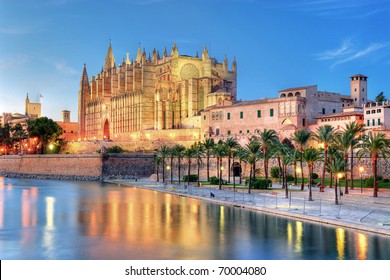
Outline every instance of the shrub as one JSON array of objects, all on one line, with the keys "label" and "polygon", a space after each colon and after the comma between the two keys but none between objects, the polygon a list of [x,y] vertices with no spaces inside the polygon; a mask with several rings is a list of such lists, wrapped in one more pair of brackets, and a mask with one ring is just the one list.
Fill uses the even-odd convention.
[{"label": "shrub", "polygon": [[[219,178],[215,176],[211,177],[210,177],[208,181],[211,183],[209,184],[215,185],[219,185]],[[222,178],[221,183],[222,185],[226,185],[227,183],[227,181],[223,179]]]},{"label": "shrub", "polygon": [[369,187],[374,187],[374,178],[372,177],[370,177],[366,179],[365,182],[365,187],[371,188]]},{"label": "shrub", "polygon": [[117,146],[110,147],[106,149],[106,153],[118,153],[120,154],[124,152],[124,149],[119,146],[115,145]]},{"label": "shrub", "polygon": [[183,181],[186,182],[197,182],[198,178],[197,174],[190,174],[189,179],[188,181],[188,175],[184,175],[183,177]]},{"label": "shrub", "polygon": [[273,166],[270,171],[271,177],[275,178],[279,178],[280,176],[280,171],[279,167],[275,166]]},{"label": "shrub", "polygon": [[294,181],[294,176],[290,174],[288,174],[286,175],[287,179],[287,182],[292,181]]},{"label": "shrub", "polygon": [[252,187],[255,189],[266,189],[270,186],[272,186],[272,181],[269,179],[257,179],[253,182]]},{"label": "shrub", "polygon": [[390,180],[388,178],[384,178],[383,181],[383,183],[389,183]]},{"label": "shrub", "polygon": [[377,179],[378,181],[383,180],[383,176],[379,175],[378,174]]},{"label": "shrub", "polygon": [[314,180],[319,178],[319,175],[317,173],[313,173],[312,176],[313,181]]}]

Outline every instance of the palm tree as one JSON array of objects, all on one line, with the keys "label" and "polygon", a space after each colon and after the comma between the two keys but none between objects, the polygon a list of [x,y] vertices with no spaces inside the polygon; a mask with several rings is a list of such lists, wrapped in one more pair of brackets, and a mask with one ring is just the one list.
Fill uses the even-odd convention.
[{"label": "palm tree", "polygon": [[170,159],[170,166],[169,166],[166,168],[170,170],[170,182],[172,185],[173,179],[173,161],[175,154],[175,150],[174,152],[173,148],[169,148],[169,153],[168,155]]},{"label": "palm tree", "polygon": [[348,124],[347,123],[345,130],[346,132],[351,134],[350,145],[350,164],[351,184],[350,189],[354,189],[354,178],[353,173],[354,167],[353,169],[354,163],[354,148],[357,148],[359,141],[358,137],[360,137],[360,134],[365,130],[363,124],[360,124],[355,121]]},{"label": "palm tree", "polygon": [[360,158],[365,155],[368,155],[371,159],[372,170],[374,179],[374,191],[373,196],[376,197],[378,196],[378,190],[377,169],[377,165],[378,157],[381,156],[386,159],[390,154],[389,146],[390,142],[383,133],[375,133],[369,132],[368,135],[363,135],[361,144],[359,146],[360,150],[358,152],[359,159]]},{"label": "palm tree", "polygon": [[196,152],[195,148],[191,147],[189,148],[188,148],[183,152],[183,156],[187,159],[188,167],[188,175],[187,179],[188,185],[190,180],[191,163],[191,159],[196,156]]},{"label": "palm tree", "polygon": [[157,155],[156,155],[154,159],[154,161],[156,169],[157,178],[157,182],[159,182],[159,169],[160,165],[162,162],[162,158]]},{"label": "palm tree", "polygon": [[158,155],[161,159],[162,163],[162,179],[164,183],[165,181],[165,159],[168,157],[170,148],[166,145],[164,143],[157,151],[157,157]]},{"label": "palm tree", "polygon": [[297,185],[297,162],[301,160],[301,154],[299,150],[294,148],[292,151],[292,160],[294,171],[294,185]]},{"label": "palm tree", "polygon": [[309,201],[312,201],[312,192],[313,176],[314,164],[319,161],[322,160],[322,155],[317,149],[310,147],[303,150],[302,158],[305,163],[307,164],[309,173]]},{"label": "palm tree", "polygon": [[231,167],[231,160],[233,153],[234,150],[238,147],[238,143],[237,140],[231,137],[229,137],[225,140],[224,144],[226,147],[227,154],[228,158],[228,183],[230,183]]},{"label": "palm tree", "polygon": [[213,149],[215,145],[215,143],[213,138],[206,138],[203,143],[204,148],[206,156],[206,160],[207,176],[207,180],[208,182],[210,177],[209,174],[209,166],[210,156],[212,153]]},{"label": "palm tree", "polygon": [[255,178],[256,164],[260,157],[260,152],[261,150],[259,141],[258,141],[257,137],[252,136],[249,140],[249,142],[245,147],[244,149],[246,154],[245,161],[247,163],[251,166],[250,172],[249,181],[248,193],[251,193],[251,186]]},{"label": "palm tree", "polygon": [[204,155],[204,148],[201,142],[196,142],[193,146],[193,147],[195,151],[195,155],[197,159],[197,187],[201,186],[200,185],[200,169],[201,159]]},{"label": "palm tree", "polygon": [[222,177],[222,158],[226,156],[227,155],[227,151],[226,147],[223,143],[222,141],[219,141],[217,145],[215,145],[213,149],[213,153],[216,157],[217,158],[217,162],[218,170],[217,170],[219,181],[219,189],[221,189]]},{"label": "palm tree", "polygon": [[326,167],[327,165],[327,169],[331,174],[335,174],[335,204],[338,205],[338,174],[344,173],[346,171],[345,168],[345,164],[343,159],[344,158],[340,156],[338,157],[334,157],[332,161],[327,162]]},{"label": "palm tree", "polygon": [[239,161],[240,169],[239,184],[242,184],[242,160],[243,162],[246,156],[246,154],[244,148],[241,146],[239,146],[236,150],[236,157],[237,157]]},{"label": "palm tree", "polygon": [[324,158],[324,162],[322,172],[320,191],[323,192],[324,190],[325,171],[326,167],[327,159],[328,161],[327,154],[329,145],[332,143],[335,129],[330,125],[325,125],[318,128],[317,127],[317,132],[313,136],[319,143],[323,144],[323,148],[324,152],[323,151]]},{"label": "palm tree", "polygon": [[[178,169],[178,176],[179,186],[181,183],[181,159],[183,158],[183,154],[186,148],[182,145],[178,144],[175,144],[172,148],[175,157],[177,157],[178,161],[177,167]],[[171,167],[172,169],[172,166]]]},{"label": "palm tree", "polygon": [[[351,141],[353,135],[351,133],[347,133],[346,131],[341,132],[343,133],[339,133],[334,136],[334,144],[337,149],[342,153],[344,162],[344,166],[346,167],[348,163],[348,153]],[[348,194],[348,176],[345,176],[344,180],[345,184],[345,194]]]},{"label": "palm tree", "polygon": [[265,178],[268,179],[268,168],[269,156],[268,151],[277,143],[279,139],[278,140],[277,134],[275,130],[271,129],[269,130],[265,129],[262,131],[258,131],[259,136],[258,140],[260,144],[263,153],[264,159],[264,166]]},{"label": "palm tree", "polygon": [[292,149],[288,145],[281,143],[279,143],[276,147],[275,151],[275,155],[280,159],[281,169],[282,185],[285,190],[285,198],[288,198],[287,176],[287,169],[289,165],[293,162],[293,153]]},{"label": "palm tree", "polygon": [[[330,145],[328,148],[327,156],[328,154],[328,162],[325,163],[328,164],[332,164],[333,161],[337,158],[342,158],[342,153],[341,155],[337,148],[334,144]],[[334,174],[330,168],[329,170],[327,170],[330,174],[330,183],[329,187],[332,188],[333,180],[333,174]]]},{"label": "palm tree", "polygon": [[296,142],[296,143],[299,147],[300,157],[300,161],[301,177],[302,181],[301,186],[301,190],[305,189],[304,188],[304,181],[303,164],[302,153],[305,146],[310,139],[311,138],[311,134],[308,130],[304,129],[303,130],[299,130],[295,132],[292,138],[292,140]]}]

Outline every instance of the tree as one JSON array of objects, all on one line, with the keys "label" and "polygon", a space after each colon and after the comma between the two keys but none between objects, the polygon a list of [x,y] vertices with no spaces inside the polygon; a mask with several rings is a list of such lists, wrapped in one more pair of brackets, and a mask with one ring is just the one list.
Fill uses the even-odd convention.
[{"label": "tree", "polygon": [[375,102],[382,102],[387,101],[386,96],[385,98],[384,92],[380,92],[375,98]]},{"label": "tree", "polygon": [[[182,145],[178,144],[175,144],[172,148],[172,150],[174,154],[175,158],[176,156],[178,160],[177,168],[178,166],[178,178],[179,186],[181,183],[181,159],[183,158],[183,154],[186,148]],[[171,167],[172,169],[172,166]]]},{"label": "tree", "polygon": [[238,158],[240,167],[240,173],[239,180],[239,184],[242,184],[242,161],[244,161],[246,156],[246,154],[244,148],[242,146],[238,146],[238,148],[236,150],[236,158]]},{"label": "tree", "polygon": [[258,140],[260,144],[264,158],[264,166],[265,178],[268,179],[268,168],[269,156],[268,151],[278,142],[278,138],[275,130],[271,129],[269,130],[265,129],[262,131],[258,131],[259,136]]},{"label": "tree", "polygon": [[209,174],[209,166],[210,156],[212,153],[213,149],[215,145],[214,139],[212,138],[206,138],[203,143],[204,149],[205,149],[206,159],[207,176],[207,180],[208,182],[210,177]]},{"label": "tree", "polygon": [[227,151],[226,147],[223,143],[222,141],[219,141],[217,145],[215,145],[213,149],[213,153],[217,159],[217,165],[218,171],[217,169],[219,181],[219,189],[221,189],[222,179],[222,158],[226,156],[227,155]]},{"label": "tree", "polygon": [[292,140],[296,142],[296,143],[299,147],[300,156],[300,161],[301,177],[302,181],[301,186],[301,190],[305,189],[304,188],[304,181],[303,166],[302,153],[305,146],[310,139],[311,138],[311,134],[308,130],[304,129],[303,130],[299,130],[294,133]]},{"label": "tree", "polygon": [[49,141],[55,141],[59,139],[59,136],[63,135],[62,134],[62,128],[55,122],[53,120],[46,117],[43,117],[32,120],[27,120],[29,136],[32,137],[39,137],[42,144],[42,153],[44,153],[46,147]]},{"label": "tree", "polygon": [[287,176],[287,169],[289,165],[293,162],[293,150],[288,145],[281,143],[279,143],[275,148],[275,154],[280,160],[281,167],[281,171],[282,185],[285,190],[285,198],[288,198]]},{"label": "tree", "polygon": [[323,150],[324,162],[322,172],[320,191],[323,192],[324,190],[324,186],[325,174],[327,159],[328,161],[327,155],[329,146],[332,142],[333,140],[333,136],[335,131],[334,127],[333,127],[329,125],[325,125],[318,128],[317,127],[317,131],[313,136],[317,141],[323,145]]},{"label": "tree", "polygon": [[159,182],[159,169],[160,165],[162,162],[162,158],[158,156],[155,156],[154,159],[154,161],[156,169],[157,178],[157,182]]},{"label": "tree", "polygon": [[194,147],[189,147],[191,148],[187,148],[183,153],[184,158],[188,159],[187,160],[188,166],[188,178],[187,176],[188,184],[189,184],[190,179],[191,163],[191,159],[196,156],[196,151]]},{"label": "tree", "polygon": [[231,137],[228,137],[224,143],[225,147],[226,145],[226,150],[228,158],[228,183],[230,183],[230,178],[231,164],[231,160],[233,152],[238,146],[238,144],[237,140]]},{"label": "tree", "polygon": [[10,127],[8,123],[6,123],[3,127],[1,123],[0,124],[0,144],[5,146],[5,150],[4,152],[5,154],[9,153],[7,151],[10,144],[11,146],[12,140],[11,142]]},{"label": "tree", "polygon": [[378,188],[377,171],[377,167],[378,157],[381,156],[384,158],[388,157],[390,153],[389,147],[390,143],[383,133],[375,133],[369,132],[368,135],[362,135],[362,141],[359,146],[360,149],[357,154],[359,158],[363,157],[364,155],[368,155],[371,159],[372,170],[373,174],[374,182],[374,191],[373,196],[376,197],[378,196]]},{"label": "tree", "polygon": [[309,201],[312,201],[312,194],[313,176],[313,172],[315,163],[321,160],[322,160],[322,156],[320,152],[316,149],[311,147],[303,150],[302,157],[303,161],[307,164],[309,173]]},{"label": "tree", "polygon": [[193,146],[193,147],[195,151],[195,155],[197,159],[197,187],[201,186],[200,185],[200,169],[201,159],[204,155],[204,148],[201,142],[196,142]]},{"label": "tree", "polygon": [[[333,161],[337,158],[337,159],[341,158],[342,160],[342,155],[339,151],[336,146],[332,144],[328,148],[328,154],[327,152],[328,158],[328,163],[332,164]],[[333,174],[334,174],[331,169],[327,169],[327,170],[330,174],[330,183],[329,187],[332,188],[333,180]]]},{"label": "tree", "polygon": [[338,205],[338,184],[339,178],[338,180],[338,175],[345,172],[345,164],[343,159],[344,158],[340,156],[338,157],[334,157],[333,160],[329,161],[326,165],[327,169],[331,174],[335,174],[335,204]]},{"label": "tree", "polygon": [[170,150],[168,146],[164,144],[157,150],[157,156],[161,158],[162,166],[162,179],[164,183],[165,181],[165,159],[169,156],[169,152]]},{"label": "tree", "polygon": [[23,147],[22,146],[21,140],[25,139],[29,136],[28,135],[21,124],[19,123],[14,126],[10,128],[11,135],[11,142],[13,145],[16,141],[17,142],[20,150],[19,152],[21,152]]},{"label": "tree", "polygon": [[[334,136],[334,144],[337,149],[342,153],[344,162],[344,166],[347,166],[348,162],[348,153],[351,141],[352,141],[353,136],[351,133],[347,133],[346,131],[341,132],[343,133],[339,133]],[[345,176],[344,180],[345,184],[345,194],[349,194],[348,187],[348,176]]]},{"label": "tree", "polygon": [[350,134],[350,170],[351,184],[350,189],[354,190],[354,184],[353,180],[354,180],[353,172],[354,168],[353,169],[354,163],[354,150],[357,146],[359,141],[360,135],[365,129],[363,124],[360,124],[355,121],[346,125],[345,132]]},{"label": "tree", "polygon": [[170,182],[172,185],[173,181],[173,161],[175,154],[175,150],[174,152],[173,148],[169,148],[168,153],[168,155],[170,159],[170,166],[169,166],[166,168],[170,170]]},{"label": "tree", "polygon": [[251,193],[251,187],[255,177],[256,162],[259,160],[260,156],[261,147],[257,137],[253,136],[249,139],[249,143],[244,148],[246,154],[245,161],[245,162],[249,164],[251,168],[250,171],[248,193]]}]

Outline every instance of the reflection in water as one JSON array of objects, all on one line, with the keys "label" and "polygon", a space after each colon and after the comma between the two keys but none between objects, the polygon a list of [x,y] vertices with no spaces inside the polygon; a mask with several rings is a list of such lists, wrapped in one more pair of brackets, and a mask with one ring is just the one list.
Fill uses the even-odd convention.
[{"label": "reflection in water", "polygon": [[[95,183],[37,181],[44,187],[29,187],[26,180],[17,185],[11,185],[11,191],[2,189],[0,180],[0,222],[3,240],[14,240],[14,242],[0,242],[0,258],[5,259],[144,259],[365,259],[373,258],[390,259],[390,253],[387,249],[390,245],[389,238],[304,222],[264,214],[239,208],[224,206],[188,198],[130,187],[106,186]],[[8,186],[9,179],[1,183]]]},{"label": "reflection in water", "polygon": [[345,230],[342,228],[337,228],[336,231],[336,245],[337,249],[338,259],[341,260],[345,258],[344,253],[345,255]]},{"label": "reflection in water", "polygon": [[368,243],[368,239],[366,235],[361,233],[357,233],[356,232],[355,237],[357,240],[357,242],[355,241],[357,244],[357,258],[360,260],[366,260],[367,258]]},{"label": "reflection in water", "polygon": [[302,252],[302,248],[303,230],[303,223],[299,221],[296,221],[296,237],[295,250],[297,253],[301,253]]}]

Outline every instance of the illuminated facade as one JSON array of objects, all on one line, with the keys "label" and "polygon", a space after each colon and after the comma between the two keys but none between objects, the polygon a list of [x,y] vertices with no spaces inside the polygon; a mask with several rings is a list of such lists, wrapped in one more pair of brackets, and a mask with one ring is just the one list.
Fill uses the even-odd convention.
[{"label": "illuminated facade", "polygon": [[[223,102],[236,100],[236,87],[237,67],[235,59],[232,64],[231,70],[228,69],[228,61],[225,56],[223,63],[218,63],[216,59],[210,58],[206,46],[203,51],[201,57],[180,55],[175,43],[172,48],[169,56],[165,50],[161,58],[159,52],[155,50],[147,57],[145,52],[139,49],[135,61],[130,61],[129,54],[120,64],[116,64],[110,43],[107,53],[104,66],[101,72],[89,80],[85,65],[84,67],[79,89],[79,134],[81,139],[91,140],[96,139],[114,139],[120,141],[128,141],[134,136],[134,132],[156,131],[167,131],[167,133],[159,133],[159,139],[147,139],[151,140],[169,140],[169,135],[174,130],[178,130],[200,128],[200,112],[206,108]],[[194,140],[192,131],[187,140]],[[155,132],[149,135],[157,135]]]}]

